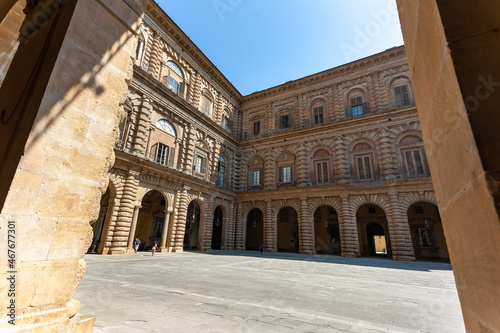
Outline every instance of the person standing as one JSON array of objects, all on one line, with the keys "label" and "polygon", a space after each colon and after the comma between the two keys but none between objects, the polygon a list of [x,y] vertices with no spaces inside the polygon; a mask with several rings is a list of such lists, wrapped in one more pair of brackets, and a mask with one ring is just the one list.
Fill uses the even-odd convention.
[{"label": "person standing", "polygon": [[153,246],[152,249],[152,255],[153,257],[157,248],[157,242],[155,241]]},{"label": "person standing", "polygon": [[134,252],[137,253],[139,246],[141,242],[140,242],[139,238],[136,238],[135,242],[134,240]]},{"label": "person standing", "polygon": [[263,245],[261,244],[259,248],[260,250],[261,255],[263,252]]}]

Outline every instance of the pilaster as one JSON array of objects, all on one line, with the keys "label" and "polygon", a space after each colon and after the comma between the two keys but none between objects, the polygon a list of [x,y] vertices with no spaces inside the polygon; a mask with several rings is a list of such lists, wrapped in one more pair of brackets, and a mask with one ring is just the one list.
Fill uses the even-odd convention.
[{"label": "pilaster", "polygon": [[343,257],[360,257],[360,253],[359,246],[357,229],[356,218],[355,213],[351,206],[349,199],[349,195],[345,194],[341,195],[342,209],[338,216],[339,220],[341,241],[341,249]]},{"label": "pilaster", "polygon": [[214,201],[215,197],[212,195],[206,197],[205,204],[205,222],[203,226],[203,238],[200,250],[203,251],[211,251],[212,236],[213,232],[214,208]]},{"label": "pilaster", "polygon": [[301,197],[300,219],[299,220],[299,245],[300,247],[299,252],[302,254],[315,254],[314,247],[313,217],[309,210],[308,206],[307,197]]},{"label": "pilaster", "polygon": [[397,191],[388,192],[390,200],[390,209],[387,215],[388,225],[389,229],[392,252],[394,260],[409,261],[414,261],[415,257],[413,247],[407,216],[403,211],[401,203],[399,200]]},{"label": "pilaster", "polygon": [[137,195],[137,190],[139,182],[138,177],[140,173],[133,170],[128,170],[122,197],[120,202],[120,206],[118,211],[117,218],[113,233],[111,245],[109,250],[110,254],[121,254],[126,253],[126,248],[128,244],[128,240],[133,217],[135,199]]},{"label": "pilaster", "polygon": [[188,196],[187,192],[190,188],[186,186],[183,186],[179,196],[176,196],[179,198],[177,202],[176,209],[178,212],[175,222],[174,228],[172,232],[172,237],[174,240],[173,248],[173,252],[183,252],[183,247],[184,237],[186,226],[186,220],[188,204]]},{"label": "pilaster", "polygon": [[237,201],[237,211],[235,225],[235,250],[239,251],[243,251],[244,249],[244,232],[245,232],[244,228],[245,224],[244,217],[243,206],[241,201]]},{"label": "pilaster", "polygon": [[265,217],[264,222],[264,251],[269,252],[276,252],[276,225],[274,217],[273,218],[272,200],[269,199],[265,201],[266,205]]}]

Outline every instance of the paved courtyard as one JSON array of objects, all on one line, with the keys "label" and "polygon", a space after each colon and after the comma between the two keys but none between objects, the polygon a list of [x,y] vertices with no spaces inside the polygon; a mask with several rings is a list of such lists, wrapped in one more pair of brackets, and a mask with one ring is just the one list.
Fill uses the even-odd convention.
[{"label": "paved courtyard", "polygon": [[117,256],[85,256],[87,271],[75,296],[82,304],[81,313],[97,316],[94,332],[316,332],[465,332],[452,270],[449,264],[429,262],[397,262],[385,259],[371,258],[352,259],[326,256],[306,256],[295,254],[215,251],[211,252],[160,253],[152,257],[150,252]]}]

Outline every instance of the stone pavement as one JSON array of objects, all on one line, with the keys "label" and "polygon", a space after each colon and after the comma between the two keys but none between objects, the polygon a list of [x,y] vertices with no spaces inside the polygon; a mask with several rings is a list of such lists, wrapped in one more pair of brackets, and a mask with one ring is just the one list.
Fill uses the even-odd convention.
[{"label": "stone pavement", "polygon": [[153,257],[147,252],[117,256],[85,256],[87,271],[75,296],[82,304],[81,313],[97,316],[94,332],[302,332],[465,332],[452,270],[450,264],[430,262],[398,262],[386,259],[370,258],[353,259],[328,256],[305,256],[300,254],[214,251],[209,252],[158,253]]}]

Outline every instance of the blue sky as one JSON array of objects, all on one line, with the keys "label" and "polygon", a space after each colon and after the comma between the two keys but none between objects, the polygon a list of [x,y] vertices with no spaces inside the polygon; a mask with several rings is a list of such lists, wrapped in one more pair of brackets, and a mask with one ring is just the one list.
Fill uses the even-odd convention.
[{"label": "blue sky", "polygon": [[243,95],[262,90],[368,56],[403,44],[400,25],[394,0],[156,0],[162,8],[223,73]]}]

